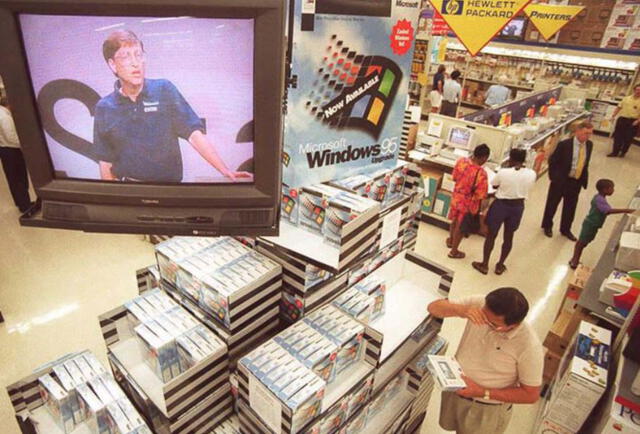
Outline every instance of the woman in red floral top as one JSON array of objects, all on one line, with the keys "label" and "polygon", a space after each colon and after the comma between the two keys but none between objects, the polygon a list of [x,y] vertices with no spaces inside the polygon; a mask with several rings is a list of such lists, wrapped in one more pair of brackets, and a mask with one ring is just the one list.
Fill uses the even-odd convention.
[{"label": "woman in red floral top", "polygon": [[480,209],[480,203],[487,196],[488,188],[488,182],[487,173],[482,167],[488,159],[490,154],[490,149],[485,143],[475,147],[472,158],[461,158],[457,161],[453,171],[453,178],[455,185],[450,207],[449,218],[453,221],[450,225],[450,235],[447,241],[447,246],[451,248],[448,257],[457,259],[466,257],[463,251],[458,250],[462,237],[460,226],[466,213],[477,214]]}]

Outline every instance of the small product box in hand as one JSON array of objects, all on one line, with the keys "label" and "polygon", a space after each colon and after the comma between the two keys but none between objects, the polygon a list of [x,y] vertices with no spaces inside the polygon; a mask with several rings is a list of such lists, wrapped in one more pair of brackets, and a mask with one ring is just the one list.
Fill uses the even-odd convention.
[{"label": "small product box in hand", "polygon": [[52,417],[60,429],[67,434],[71,432],[75,429],[73,410],[72,398],[49,374],[39,377],[39,392],[42,399]]},{"label": "small product box in hand", "polygon": [[444,391],[457,391],[465,388],[466,384],[462,377],[463,372],[460,366],[454,357],[448,356],[429,355],[427,367],[435,379],[439,388]]}]

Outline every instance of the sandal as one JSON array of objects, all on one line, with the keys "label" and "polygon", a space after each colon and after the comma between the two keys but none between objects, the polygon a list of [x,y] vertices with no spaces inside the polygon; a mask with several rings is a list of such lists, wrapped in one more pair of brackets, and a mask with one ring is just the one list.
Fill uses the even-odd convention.
[{"label": "sandal", "polygon": [[495,271],[494,269],[496,275],[500,275],[504,273],[507,269],[505,265],[503,264],[498,263],[495,267]]},{"label": "sandal", "polygon": [[447,238],[446,240],[446,244],[447,248],[452,248],[452,243],[451,238]]},{"label": "sandal", "polygon": [[451,252],[448,253],[448,257],[454,259],[461,259],[466,257],[464,256],[466,256],[464,252],[459,251],[455,253]]},{"label": "sandal", "polygon": [[480,262],[475,261],[473,262],[472,263],[472,267],[481,273],[485,275],[489,274],[488,273],[488,267],[482,263]]}]

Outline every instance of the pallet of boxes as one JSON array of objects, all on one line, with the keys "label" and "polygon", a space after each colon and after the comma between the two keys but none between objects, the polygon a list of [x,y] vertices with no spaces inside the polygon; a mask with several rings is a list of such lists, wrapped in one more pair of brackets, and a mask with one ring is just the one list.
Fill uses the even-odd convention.
[{"label": "pallet of boxes", "polygon": [[7,387],[9,396],[21,429],[25,432],[34,432],[53,434],[94,434],[106,433],[151,434],[152,431],[112,376],[91,352],[86,351],[67,355],[42,367],[38,368],[34,374]]},{"label": "pallet of boxes", "polygon": [[242,358],[238,364],[237,371],[239,397],[238,406],[241,427],[243,433],[286,433],[309,432],[315,433],[350,432],[394,432],[413,425],[417,430],[425,413],[432,385],[430,376],[423,368],[416,367],[417,359],[427,351],[438,352],[444,345],[434,345],[441,323],[427,314],[426,307],[429,302],[445,294],[450,284],[450,272],[405,249],[387,257],[379,256],[375,266],[370,266],[375,256],[355,263],[358,280],[350,280],[354,271],[349,266],[339,270],[324,283],[329,286],[332,280],[340,281],[344,287],[342,292],[311,308],[300,312],[302,319]]},{"label": "pallet of boxes", "polygon": [[545,350],[545,356],[543,376],[543,380],[546,386],[554,379],[559,367],[560,361],[570,344],[571,340],[576,332],[581,321],[593,321],[590,316],[582,311],[577,304],[579,298],[588,280],[591,275],[592,269],[581,264],[574,272],[569,281],[562,303],[555,320],[543,343]]},{"label": "pallet of boxes", "polygon": [[541,405],[535,426],[534,433],[557,434],[570,434],[579,432],[592,411],[606,390],[611,357],[611,331],[586,322],[580,322],[577,333],[571,343],[570,347],[561,360],[558,372]]}]

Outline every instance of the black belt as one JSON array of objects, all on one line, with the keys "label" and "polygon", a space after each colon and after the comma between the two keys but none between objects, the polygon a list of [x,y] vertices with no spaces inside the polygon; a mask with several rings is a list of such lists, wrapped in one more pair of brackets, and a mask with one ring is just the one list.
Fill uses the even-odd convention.
[{"label": "black belt", "polygon": [[[472,398],[462,397],[464,396],[456,395],[463,399],[477,403],[482,405],[493,406],[501,405],[505,405],[508,403],[491,403],[479,401]],[[510,403],[507,409],[508,411],[514,405]]]}]

